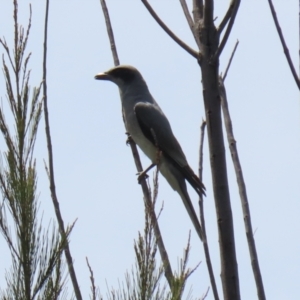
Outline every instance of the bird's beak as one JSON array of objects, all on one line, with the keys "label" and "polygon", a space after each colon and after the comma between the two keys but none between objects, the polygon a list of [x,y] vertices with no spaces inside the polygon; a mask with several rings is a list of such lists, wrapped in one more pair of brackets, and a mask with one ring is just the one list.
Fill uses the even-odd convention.
[{"label": "bird's beak", "polygon": [[100,73],[96,75],[95,76],[94,78],[98,80],[110,80],[110,76],[106,73]]}]

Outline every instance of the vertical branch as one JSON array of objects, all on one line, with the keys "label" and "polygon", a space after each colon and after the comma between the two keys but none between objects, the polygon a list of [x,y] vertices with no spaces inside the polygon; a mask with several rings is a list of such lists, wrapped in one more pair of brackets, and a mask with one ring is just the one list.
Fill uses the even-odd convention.
[{"label": "vertical branch", "polygon": [[96,289],[97,291],[95,284],[95,280],[93,271],[90,265],[87,256],[86,258],[86,262],[90,273],[91,289],[92,297],[91,295],[91,300],[96,300],[96,293],[97,295]]},{"label": "vertical branch", "polygon": [[[223,37],[217,50],[215,54],[214,55],[214,60],[215,60],[220,57],[221,54],[226,44],[232,29],[234,24],[235,18],[237,14],[239,8],[240,2],[240,0],[231,0],[234,1],[234,2],[232,10],[228,9],[231,11],[230,19]],[[232,3],[232,1],[230,5],[231,7]],[[220,30],[221,32],[222,28],[220,28]],[[220,31],[219,33],[220,35]]]},{"label": "vertical branch", "polygon": [[231,17],[233,12],[235,0],[231,0],[229,7],[225,15],[219,25],[217,30],[219,34],[219,36],[227,24]]},{"label": "vertical branch", "polygon": [[227,74],[231,64],[233,58],[236,50],[239,43],[238,39],[235,45],[229,60],[228,64],[226,68],[223,76],[222,77],[223,82],[225,81]]},{"label": "vertical branch", "polygon": [[198,45],[198,48],[200,48],[200,43],[199,38],[196,32],[195,28],[195,24],[189,12],[188,7],[186,3],[186,0],[179,0],[181,4],[182,8],[188,23],[191,31],[193,35],[197,45]]},{"label": "vertical branch", "polygon": [[219,56],[214,62],[212,60],[219,46],[219,37],[216,29],[213,23],[213,4],[209,1],[205,1],[204,14],[205,21],[202,21],[199,31],[201,59],[199,62],[201,68],[203,95],[206,118],[209,149],[214,198],[215,203],[218,228],[220,258],[221,264],[221,276],[223,292],[223,296],[225,300],[239,300],[240,296],[239,279],[236,253],[233,221],[227,171],[223,129],[220,101],[218,77],[219,71]]},{"label": "vertical branch", "polygon": [[17,0],[15,0],[13,1],[14,7],[14,18],[15,22],[14,23],[15,29],[14,34],[15,32],[14,39],[14,45],[15,49],[14,58],[16,64],[15,67],[15,73],[16,87],[16,91],[18,108],[18,112],[20,111],[21,101],[19,82],[20,68],[20,60],[19,62],[20,55],[20,51],[18,51],[19,30],[18,29],[18,5]]},{"label": "vertical branch", "polygon": [[[48,26],[49,4],[49,0],[46,0],[45,24],[44,27],[44,40],[43,63],[43,97],[44,107],[45,129],[47,142],[48,154],[50,189],[52,199],[55,210],[56,215],[62,240],[66,240],[66,232],[64,227],[64,223],[60,211],[59,204],[56,192],[54,173],[53,158],[53,154],[51,138],[50,128],[48,107],[47,102],[47,38]],[[66,241],[64,250],[70,276],[73,286],[75,294],[77,300],[82,300],[82,298],[79,286],[77,280],[69,247],[68,241]]]},{"label": "vertical branch", "polygon": [[198,24],[203,17],[203,0],[193,0],[193,9],[192,14],[193,12],[194,23],[197,24]]},{"label": "vertical branch", "polygon": [[[174,281],[171,265],[169,260],[167,251],[164,245],[164,241],[163,241],[156,215],[155,211],[153,208],[153,204],[151,200],[151,194],[148,186],[147,185],[146,180],[143,179],[141,182],[141,185],[144,197],[145,205],[150,217],[154,232],[156,240],[160,254],[163,265],[164,265],[165,275],[166,278],[171,289]],[[137,170],[138,172],[142,172],[143,170],[136,145],[133,140],[129,137],[128,141],[131,148]]]},{"label": "vertical branch", "polygon": [[108,10],[106,4],[105,0],[100,0],[105,21],[107,29],[107,33],[109,38],[111,49],[114,61],[114,65],[116,66],[120,64],[118,56],[113,32],[110,19]]},{"label": "vertical branch", "polygon": [[[206,262],[210,279],[211,284],[215,300],[219,300],[219,298],[216,284],[212,266],[208,244],[207,239],[205,222],[204,211],[203,200],[203,196],[201,196],[199,200],[200,216],[201,224],[203,232],[203,246],[206,259]],[[198,171],[200,181],[202,182],[203,159],[203,152],[204,138],[206,123],[204,120],[202,121],[201,130],[200,144],[199,151],[199,173]]]},{"label": "vertical branch", "polygon": [[206,0],[205,3],[203,16],[204,26],[208,26],[208,27],[212,25],[213,23],[214,5],[214,0]]},{"label": "vertical branch", "polygon": [[[149,213],[150,218],[153,228],[156,240],[163,264],[165,272],[165,276],[169,284],[170,288],[172,288],[174,280],[170,262],[168,256],[162,237],[153,204],[151,200],[150,191],[148,186],[145,180],[141,180],[141,185],[144,197],[145,206]],[[106,24],[107,28],[107,31],[111,47],[113,58],[116,66],[119,64],[119,59],[117,54],[116,45],[114,38],[113,31],[110,20],[108,11],[105,0],[100,0]],[[132,153],[135,163],[138,172],[142,172],[143,170],[136,145],[130,136],[128,138],[128,142],[131,148]]]},{"label": "vertical branch", "polygon": [[[206,0],[204,6],[201,0],[193,0],[193,9],[194,21],[200,44],[200,52],[197,57],[202,73],[202,78],[203,94],[206,117],[212,175],[213,188],[218,224],[220,256],[222,269],[221,274],[224,300],[239,300],[240,296],[239,279],[236,255],[233,220],[229,190],[224,141],[219,89],[219,56],[223,49],[226,43],[232,28],[239,4],[241,0],[235,0],[236,9],[233,12],[222,41],[219,47],[219,35],[214,24],[213,16],[214,10],[214,0]],[[149,11],[158,23],[159,19]],[[142,0],[144,4],[148,2],[146,0]],[[192,55],[194,54],[188,51]]]},{"label": "vertical branch", "polygon": [[251,215],[247,196],[246,187],[244,179],[236,145],[236,141],[234,137],[231,118],[230,115],[227,101],[226,92],[223,82],[222,78],[220,76],[220,92],[221,102],[228,142],[235,171],[236,175],[243,212],[245,228],[250,255],[253,272],[257,289],[258,299],[261,300],[265,300],[266,298],[261,274],[259,264],[252,227],[251,219]]}]

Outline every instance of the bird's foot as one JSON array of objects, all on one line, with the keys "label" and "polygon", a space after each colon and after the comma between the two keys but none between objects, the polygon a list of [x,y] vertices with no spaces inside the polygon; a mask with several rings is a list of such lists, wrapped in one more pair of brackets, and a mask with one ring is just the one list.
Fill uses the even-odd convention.
[{"label": "bird's foot", "polygon": [[140,184],[143,179],[147,179],[149,176],[147,174],[148,171],[153,168],[156,164],[154,163],[152,163],[149,167],[144,170],[144,171],[137,173],[138,177],[137,180],[138,178],[138,183]]},{"label": "bird's foot", "polygon": [[138,175],[137,179],[139,184],[141,184],[141,182],[143,179],[147,179],[149,177],[146,172],[146,169],[145,171],[139,172],[135,175]]},{"label": "bird's foot", "polygon": [[132,141],[133,143],[133,140],[129,132],[124,133],[127,135],[126,145],[129,145]]}]

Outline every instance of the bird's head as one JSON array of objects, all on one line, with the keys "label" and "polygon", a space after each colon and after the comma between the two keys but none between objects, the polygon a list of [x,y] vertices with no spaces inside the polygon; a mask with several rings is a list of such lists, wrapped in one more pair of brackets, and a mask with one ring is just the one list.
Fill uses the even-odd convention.
[{"label": "bird's head", "polygon": [[108,80],[113,82],[118,85],[119,88],[121,89],[135,83],[143,82],[144,81],[140,73],[137,69],[132,66],[126,65],[120,65],[113,68],[112,68],[105,72],[97,74],[94,79],[101,80]]}]

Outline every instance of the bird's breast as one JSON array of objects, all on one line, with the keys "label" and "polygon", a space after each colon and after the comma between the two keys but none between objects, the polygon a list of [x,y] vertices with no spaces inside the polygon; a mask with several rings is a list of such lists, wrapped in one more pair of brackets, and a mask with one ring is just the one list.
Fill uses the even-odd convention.
[{"label": "bird's breast", "polygon": [[139,147],[152,162],[155,162],[157,153],[157,149],[156,148],[148,138],[146,138],[141,129],[137,119],[134,111],[128,111],[124,110],[124,116],[125,120],[126,128],[128,132],[131,136],[132,138]]}]

